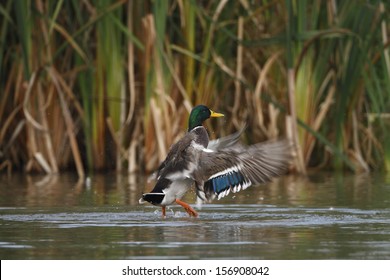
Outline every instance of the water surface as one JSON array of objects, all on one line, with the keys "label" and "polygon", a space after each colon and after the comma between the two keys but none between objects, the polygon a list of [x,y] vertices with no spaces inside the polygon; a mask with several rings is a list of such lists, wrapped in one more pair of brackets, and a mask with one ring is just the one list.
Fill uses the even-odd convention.
[{"label": "water surface", "polygon": [[[390,177],[378,174],[354,175],[338,175],[321,173],[305,177],[287,176],[265,185],[253,187],[210,204],[204,204],[199,209],[199,218],[189,218],[180,206],[172,206],[167,211],[167,218],[162,220],[160,208],[149,205],[139,205],[138,200],[142,191],[152,188],[139,176],[97,175],[86,181],[79,181],[75,175],[66,175],[46,177],[14,175],[10,178],[2,177],[0,185],[0,259],[390,259]],[[191,192],[184,199],[196,207],[195,193]]]}]

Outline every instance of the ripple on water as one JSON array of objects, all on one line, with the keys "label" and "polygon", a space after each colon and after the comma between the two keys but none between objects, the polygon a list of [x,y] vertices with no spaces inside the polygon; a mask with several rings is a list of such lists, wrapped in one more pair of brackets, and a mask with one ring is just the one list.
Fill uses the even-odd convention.
[{"label": "ripple on water", "polygon": [[[353,225],[367,223],[376,224],[374,223],[390,224],[389,214],[389,210],[366,210],[346,208],[334,208],[331,210],[328,208],[298,208],[282,207],[251,205],[207,205],[202,207],[199,218],[189,218],[186,213],[179,208],[175,207],[168,209],[166,219],[161,218],[161,212],[151,207],[144,207],[143,210],[138,209],[134,210],[128,209],[109,208],[104,212],[89,212],[85,209],[81,212],[74,211],[70,212],[57,212],[59,213],[44,212],[23,214],[5,214],[1,215],[0,220],[18,222],[38,222],[44,224],[48,227],[72,228],[79,227],[110,227],[114,226],[123,227],[150,227],[169,226],[173,227],[178,226],[199,226],[202,222],[207,224],[234,223],[237,225],[254,227],[258,226],[265,227],[269,226],[288,227],[294,227],[307,226],[312,227],[334,225]],[[19,212],[23,212],[23,209],[18,209]]]}]

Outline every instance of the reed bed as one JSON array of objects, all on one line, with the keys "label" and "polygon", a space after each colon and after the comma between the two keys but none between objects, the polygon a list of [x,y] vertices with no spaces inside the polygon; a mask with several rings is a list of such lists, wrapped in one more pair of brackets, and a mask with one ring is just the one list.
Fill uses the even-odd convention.
[{"label": "reed bed", "polygon": [[248,124],[244,141],[250,143],[281,137],[289,137],[295,144],[296,160],[292,170],[304,174],[310,169],[350,170],[356,172],[367,172],[371,170],[390,170],[389,110],[390,106],[390,65],[389,44],[390,4],[386,1],[312,1],[302,0],[248,1],[194,1],[190,0],[144,1],[130,1],[89,0],[79,1],[5,0],[0,5],[0,171],[9,173],[13,171],[56,173],[65,170],[75,170],[81,178],[90,172],[107,170],[148,172],[156,168],[167,152],[170,145],[185,133],[188,114],[193,105],[202,103],[226,114],[225,121],[208,121],[211,138],[228,134]]}]

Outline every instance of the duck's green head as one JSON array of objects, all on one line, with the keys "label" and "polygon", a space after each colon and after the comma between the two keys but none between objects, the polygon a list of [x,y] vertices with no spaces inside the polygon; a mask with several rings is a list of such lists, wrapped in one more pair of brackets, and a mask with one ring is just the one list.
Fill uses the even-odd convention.
[{"label": "duck's green head", "polygon": [[217,113],[208,108],[207,106],[203,105],[197,105],[199,106],[194,107],[191,112],[189,118],[189,126],[188,130],[190,131],[194,128],[198,126],[201,126],[204,121],[211,117],[223,117],[224,115],[220,113]]}]

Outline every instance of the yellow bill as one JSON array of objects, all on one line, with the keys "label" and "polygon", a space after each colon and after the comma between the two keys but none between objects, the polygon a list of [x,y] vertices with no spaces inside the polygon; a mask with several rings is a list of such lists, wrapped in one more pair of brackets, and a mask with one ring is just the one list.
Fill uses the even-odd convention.
[{"label": "yellow bill", "polygon": [[223,117],[224,115],[225,114],[215,112],[211,110],[210,109],[211,114],[210,117]]}]

